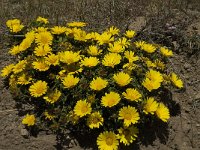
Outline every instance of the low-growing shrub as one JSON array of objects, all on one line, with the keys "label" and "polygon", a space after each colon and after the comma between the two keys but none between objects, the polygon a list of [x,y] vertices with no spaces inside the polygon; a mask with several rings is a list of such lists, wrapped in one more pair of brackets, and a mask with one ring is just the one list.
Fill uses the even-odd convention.
[{"label": "low-growing shrub", "polygon": [[29,113],[23,118],[22,123],[29,128],[33,126],[42,124],[50,129],[54,130],[74,128],[79,131],[88,132],[95,130],[98,132],[97,142],[98,148],[102,150],[117,149],[120,143],[128,146],[136,140],[140,129],[140,125],[150,120],[160,120],[166,123],[170,117],[170,113],[167,104],[162,101],[161,93],[172,85],[178,88],[183,88],[183,83],[175,73],[168,71],[167,67],[168,57],[173,56],[173,52],[166,47],[137,39],[135,31],[129,30],[124,33],[120,33],[119,29],[115,27],[111,27],[102,33],[92,32],[87,32],[83,29],[87,24],[83,22],[73,22],[69,23],[65,26],[56,26],[50,27],[48,20],[39,16],[36,21],[34,21],[25,27],[18,19],[8,20],[6,24],[8,27],[13,47],[8,51],[11,55],[16,56],[16,62],[2,68],[1,75],[7,82],[11,91],[16,97],[20,97],[22,103],[26,102],[33,106]]}]

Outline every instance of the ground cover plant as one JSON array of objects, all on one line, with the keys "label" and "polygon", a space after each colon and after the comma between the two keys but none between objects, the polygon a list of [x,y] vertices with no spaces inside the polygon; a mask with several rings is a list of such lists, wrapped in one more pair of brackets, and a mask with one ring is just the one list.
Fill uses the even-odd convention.
[{"label": "ground cover plant", "polygon": [[98,133],[97,140],[98,149],[117,149],[120,143],[128,146],[134,142],[137,138],[141,128],[146,122],[152,122],[155,120],[160,120],[165,124],[170,117],[170,113],[166,102],[164,102],[161,96],[165,91],[173,86],[176,88],[183,88],[183,82],[174,72],[170,72],[167,68],[168,58],[173,56],[173,52],[168,48],[161,45],[140,40],[136,38],[137,33],[132,30],[128,30],[124,33],[120,33],[119,29],[112,26],[101,33],[95,32],[85,32],[84,27],[88,24],[84,22],[71,22],[66,24],[66,26],[50,26],[49,22],[46,18],[38,17],[37,19],[26,26],[18,19],[8,20],[6,24],[10,33],[11,37],[12,46],[9,51],[10,54],[16,57],[16,62],[4,67],[1,72],[1,76],[5,78],[11,92],[23,102],[29,103],[33,106],[33,110],[24,117],[22,121],[28,128],[44,125],[53,130],[72,128],[80,132],[90,132],[94,130]]}]

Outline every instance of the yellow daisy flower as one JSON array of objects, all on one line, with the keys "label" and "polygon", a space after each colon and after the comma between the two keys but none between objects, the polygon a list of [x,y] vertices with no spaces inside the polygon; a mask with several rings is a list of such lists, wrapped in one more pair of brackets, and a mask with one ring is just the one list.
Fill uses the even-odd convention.
[{"label": "yellow daisy flower", "polygon": [[120,109],[119,114],[119,119],[123,119],[124,121],[124,125],[127,127],[131,125],[132,124],[134,124],[138,122],[140,118],[139,115],[139,114],[135,108],[136,107],[128,106],[126,107],[124,107]]},{"label": "yellow daisy flower", "polygon": [[35,48],[34,53],[36,56],[45,56],[51,52],[52,50],[52,48],[48,45],[46,45],[42,46],[44,45],[39,45],[39,46]]},{"label": "yellow daisy flower", "polygon": [[88,53],[89,54],[93,56],[99,56],[97,55],[101,54],[102,50],[99,50],[97,46],[92,45],[90,46],[89,47],[87,51]]},{"label": "yellow daisy flower", "polygon": [[106,32],[109,34],[114,35],[118,35],[119,33],[119,29],[113,26],[109,28]]},{"label": "yellow daisy flower", "polygon": [[26,60],[22,60],[18,62],[13,68],[14,75],[15,74],[16,74],[23,71],[25,69],[27,62]]},{"label": "yellow daisy flower", "polygon": [[15,65],[14,64],[10,64],[10,65],[4,67],[1,71],[1,76],[3,77],[7,77],[12,71]]},{"label": "yellow daisy flower", "polygon": [[156,113],[157,117],[161,119],[163,122],[167,122],[167,121],[170,117],[169,109],[162,103],[159,103],[159,105],[156,111]]},{"label": "yellow daisy flower", "polygon": [[91,105],[90,103],[86,102],[86,100],[81,100],[77,101],[77,102],[74,108],[74,112],[77,116],[82,117],[87,115],[91,113],[92,110]]},{"label": "yellow daisy flower", "polygon": [[153,97],[149,97],[149,99],[148,97],[145,103],[143,112],[146,114],[150,113],[151,114],[153,115],[156,110],[157,110],[158,106],[158,104]]},{"label": "yellow daisy flower", "polygon": [[136,89],[132,88],[128,88],[127,90],[126,88],[126,92],[123,92],[122,95],[127,99],[131,101],[136,101],[137,102],[141,100],[142,94],[141,96],[140,91],[139,93]]},{"label": "yellow daisy flower", "polygon": [[73,87],[78,84],[78,83],[80,79],[76,77],[73,77],[75,76],[68,74],[70,75],[68,75],[62,79],[62,82],[64,86],[64,88],[69,88]]},{"label": "yellow daisy flower", "polygon": [[149,78],[145,78],[145,79],[142,83],[143,86],[150,92],[155,89],[158,89],[161,85],[161,83],[156,81],[150,80]]},{"label": "yellow daisy flower", "polygon": [[93,129],[94,128],[98,128],[103,125],[103,122],[104,120],[100,113],[101,112],[92,112],[94,113],[90,114],[87,120],[87,124],[89,127],[89,128]]},{"label": "yellow daisy flower", "polygon": [[36,20],[36,21],[41,22],[45,24],[48,24],[49,23],[48,19],[44,18],[39,16]]},{"label": "yellow daisy flower", "polygon": [[32,41],[33,43],[32,39],[26,38],[20,43],[19,47],[20,51],[24,51],[31,47]]},{"label": "yellow daisy flower", "polygon": [[132,30],[129,30],[125,32],[125,36],[128,38],[133,38],[136,34],[136,32]]},{"label": "yellow daisy flower", "polygon": [[79,52],[67,51],[63,52],[60,52],[59,55],[60,61],[64,63],[71,64],[77,62],[81,59],[81,55],[80,57]]},{"label": "yellow daisy flower", "polygon": [[154,45],[146,43],[144,43],[141,47],[141,49],[149,53],[152,53],[156,51],[156,47]]},{"label": "yellow daisy flower", "polygon": [[104,66],[108,66],[114,68],[114,66],[119,64],[121,60],[121,56],[119,54],[115,53],[109,53],[105,55],[103,59],[102,63]]},{"label": "yellow daisy flower", "polygon": [[20,25],[21,21],[18,19],[11,19],[13,20],[9,20],[6,22],[6,26],[9,28],[12,28],[13,25]]},{"label": "yellow daisy flower", "polygon": [[125,58],[127,58],[128,59],[130,63],[135,61],[139,60],[139,57],[134,55],[134,52],[132,51],[125,51],[124,54]]},{"label": "yellow daisy flower", "polygon": [[128,85],[131,81],[132,79],[129,75],[129,74],[123,72],[119,72],[121,73],[114,74],[113,78],[116,83],[120,86],[124,86]]},{"label": "yellow daisy flower", "polygon": [[173,56],[173,52],[170,50],[164,47],[161,47],[160,50],[161,54],[167,57]]},{"label": "yellow daisy flower", "polygon": [[26,75],[27,74],[22,74],[22,75],[18,77],[17,83],[21,85],[26,85],[30,83],[31,83],[32,78],[31,77]]},{"label": "yellow daisy flower", "polygon": [[23,124],[24,124],[28,126],[33,126],[34,125],[36,120],[34,115],[25,114],[27,115],[23,118],[22,123]]},{"label": "yellow daisy flower", "polygon": [[163,80],[162,74],[159,72],[152,69],[151,69],[146,73],[146,77],[150,79],[152,81],[160,82],[160,84]]},{"label": "yellow daisy flower", "polygon": [[115,133],[110,131],[111,132],[105,131],[99,135],[97,139],[97,144],[99,149],[102,150],[116,150],[118,149],[119,141],[118,142],[117,137]]},{"label": "yellow daisy flower", "polygon": [[47,92],[47,87],[48,89],[47,83],[44,81],[38,80],[40,81],[35,82],[34,84],[29,87],[29,89],[31,96],[35,97],[39,97],[43,95]]},{"label": "yellow daisy flower", "polygon": [[106,93],[105,96],[104,95],[101,99],[101,105],[105,107],[112,107],[118,104],[121,99],[119,94],[115,92],[113,92],[111,91],[110,93]]},{"label": "yellow daisy flower", "polygon": [[53,37],[51,33],[46,31],[47,32],[41,32],[36,34],[35,37],[35,42],[40,45],[44,45],[42,46],[47,45],[52,45]]},{"label": "yellow daisy flower", "polygon": [[159,69],[164,70],[165,68],[165,64],[161,61],[157,59],[154,61],[155,66]]},{"label": "yellow daisy flower", "polygon": [[75,33],[74,35],[74,39],[80,41],[84,41],[84,42],[88,40],[86,39],[87,33],[85,31],[81,30],[80,31]]},{"label": "yellow daisy flower", "polygon": [[88,33],[86,36],[86,39],[88,40],[92,39],[90,40],[97,40],[100,35],[99,33],[95,32],[90,32],[92,33]]},{"label": "yellow daisy flower", "polygon": [[54,66],[59,65],[59,56],[54,54],[51,54],[46,57],[45,58],[45,63],[48,65],[53,65]]},{"label": "yellow daisy flower", "polygon": [[48,102],[52,104],[58,101],[61,95],[61,92],[60,91],[56,89],[54,92],[50,92],[45,96],[42,98],[44,99]]},{"label": "yellow daisy flower", "polygon": [[130,44],[130,40],[129,40],[124,37],[119,39],[118,39],[117,43],[121,45],[122,47],[127,48],[128,48],[128,47]]},{"label": "yellow daisy flower", "polygon": [[86,26],[86,23],[84,22],[71,22],[66,24],[70,27],[82,27]]},{"label": "yellow daisy flower", "polygon": [[145,44],[147,43],[144,41],[138,41],[134,42],[134,43],[136,47],[136,48],[140,48]]},{"label": "yellow daisy flower", "polygon": [[107,80],[103,79],[99,77],[98,77],[95,79],[94,77],[90,84],[90,87],[91,89],[99,91],[106,87],[108,84]]},{"label": "yellow daisy flower", "polygon": [[95,57],[88,57],[84,58],[81,62],[81,66],[92,67],[96,66],[99,62],[99,60]]},{"label": "yellow daisy flower", "polygon": [[21,52],[21,47],[18,45],[13,47],[9,50],[10,55],[11,54],[12,55],[16,55]]},{"label": "yellow daisy flower", "polygon": [[125,48],[123,47],[122,46],[119,42],[114,42],[113,44],[109,43],[109,48],[108,49],[110,52],[117,53],[123,52]]},{"label": "yellow daisy flower", "polygon": [[55,118],[56,116],[51,114],[47,111],[44,112],[45,119],[51,120]]},{"label": "yellow daisy flower", "polygon": [[44,62],[46,61],[42,60],[39,60],[41,61],[34,61],[32,64],[34,69],[41,71],[47,71],[49,69],[49,65]]},{"label": "yellow daisy flower", "polygon": [[179,88],[183,88],[183,83],[181,79],[179,79],[175,73],[171,73],[171,81],[175,86]]},{"label": "yellow daisy flower", "polygon": [[111,36],[113,35],[106,33],[108,32],[105,32],[103,33],[97,37],[97,38],[99,45],[107,44],[114,41],[114,37]]},{"label": "yellow daisy flower", "polygon": [[66,27],[57,26],[53,26],[55,27],[51,28],[51,33],[54,34],[58,35],[64,33],[65,33],[66,29]]},{"label": "yellow daisy flower", "polygon": [[47,32],[48,30],[48,28],[42,27],[37,27],[39,28],[34,28],[34,31],[39,33],[42,32]]}]

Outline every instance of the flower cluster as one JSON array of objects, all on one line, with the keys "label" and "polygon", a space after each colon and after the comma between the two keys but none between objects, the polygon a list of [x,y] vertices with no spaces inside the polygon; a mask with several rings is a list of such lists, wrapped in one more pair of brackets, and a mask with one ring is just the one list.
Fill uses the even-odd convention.
[{"label": "flower cluster", "polygon": [[[119,144],[129,145],[135,141],[139,133],[140,125],[151,119],[156,119],[167,122],[170,117],[170,113],[168,108],[168,104],[162,101],[160,97],[160,93],[172,85],[178,88],[183,88],[183,81],[173,72],[168,72],[166,65],[169,57],[173,56],[173,52],[166,47],[149,43],[136,38],[136,32],[131,30],[126,31],[125,34],[120,34],[119,28],[111,27],[102,33],[94,32],[88,32],[83,29],[87,24],[83,22],[75,22],[67,23],[66,26],[57,26],[49,27],[47,18],[38,17],[36,20],[23,30],[23,26],[18,19],[8,20],[6,24],[9,30],[13,35],[14,45],[10,48],[9,53],[17,58],[17,62],[5,66],[1,71],[1,76],[6,79],[12,92],[20,91],[22,97],[30,97],[34,110],[29,112],[24,118],[22,123],[28,126],[32,126],[38,123],[45,123],[49,128],[54,130],[71,126],[79,126],[79,130],[85,130],[89,132],[96,129],[101,132],[97,138],[97,144],[100,150],[114,150],[118,148]],[[20,34],[23,38],[17,38],[14,34]]]}]

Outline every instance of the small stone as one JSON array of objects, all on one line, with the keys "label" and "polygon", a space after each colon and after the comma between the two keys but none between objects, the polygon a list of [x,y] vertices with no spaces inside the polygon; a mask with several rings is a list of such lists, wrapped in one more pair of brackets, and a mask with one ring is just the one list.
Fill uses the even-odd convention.
[{"label": "small stone", "polygon": [[129,30],[133,30],[137,32],[141,31],[146,25],[146,21],[145,17],[137,17],[134,22],[131,23],[128,28]]},{"label": "small stone", "polygon": [[200,124],[196,124],[196,127],[200,127]]},{"label": "small stone", "polygon": [[20,132],[23,137],[28,138],[29,136],[29,132],[25,129],[21,129],[21,131]]}]

